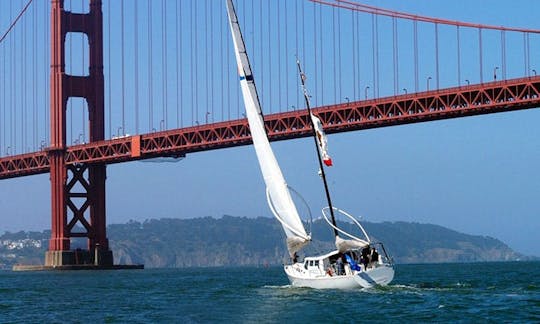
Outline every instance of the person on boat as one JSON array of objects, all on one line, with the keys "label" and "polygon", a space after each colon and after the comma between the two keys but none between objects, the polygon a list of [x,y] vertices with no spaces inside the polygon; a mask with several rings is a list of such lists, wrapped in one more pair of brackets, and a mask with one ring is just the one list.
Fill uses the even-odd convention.
[{"label": "person on boat", "polygon": [[361,252],[361,262],[364,266],[364,270],[366,270],[370,261],[370,248],[371,247],[367,246],[363,248]]},{"label": "person on boat", "polygon": [[333,276],[334,272],[331,266],[328,266],[326,273],[330,276]]},{"label": "person on boat", "polygon": [[298,257],[297,253],[295,252],[293,255],[292,261],[294,262],[292,263],[297,263]]},{"label": "person on boat", "polygon": [[344,266],[343,261],[341,255],[338,255],[338,257],[336,261],[337,267],[337,274],[339,275],[343,275],[344,273]]},{"label": "person on boat", "polygon": [[379,255],[375,248],[373,247],[371,250],[370,258],[371,264],[371,266],[375,266],[378,263],[379,259]]}]

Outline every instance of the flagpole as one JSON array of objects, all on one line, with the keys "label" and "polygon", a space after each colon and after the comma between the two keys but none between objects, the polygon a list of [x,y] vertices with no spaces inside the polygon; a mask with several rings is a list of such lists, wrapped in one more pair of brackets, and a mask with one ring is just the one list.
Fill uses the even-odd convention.
[{"label": "flagpole", "polygon": [[332,223],[334,226],[333,230],[336,237],[338,236],[337,226],[336,223],[330,193],[327,182],[324,168],[320,150],[319,145],[317,141],[317,136],[315,126],[313,121],[312,116],[309,97],[305,84],[305,75],[302,70],[298,57],[296,63],[297,61],[298,71],[300,76],[301,84],[307,108],[308,114],[308,118],[311,126],[313,138],[315,143],[318,160],[327,200],[331,216]]}]

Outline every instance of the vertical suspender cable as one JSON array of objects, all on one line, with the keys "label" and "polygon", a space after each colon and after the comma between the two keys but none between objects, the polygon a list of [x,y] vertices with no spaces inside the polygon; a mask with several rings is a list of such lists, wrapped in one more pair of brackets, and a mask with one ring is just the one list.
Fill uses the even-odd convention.
[{"label": "vertical suspender cable", "polygon": [[289,104],[289,81],[290,79],[287,72],[288,71],[287,67],[289,66],[289,62],[292,61],[289,57],[288,42],[289,37],[287,36],[289,35],[288,28],[288,18],[287,1],[285,1],[284,4],[284,22],[285,34],[284,32],[285,38],[285,95],[285,110],[288,110]]},{"label": "vertical suspender cable", "polygon": [[22,153],[26,152],[27,148],[27,97],[26,93],[27,85],[27,68],[26,70],[28,60],[27,55],[27,23],[28,19],[23,19],[22,24],[21,42],[22,52],[21,76],[21,89],[22,103],[21,136],[22,137],[21,152]]},{"label": "vertical suspender cable", "polygon": [[125,125],[125,34],[124,29],[125,31],[124,24],[124,0],[121,0],[120,5],[121,3],[121,11],[120,9],[121,15],[121,81],[122,93],[121,108],[122,112],[121,114],[122,118],[121,127],[123,136],[126,132]]},{"label": "vertical suspender cable", "polygon": [[111,101],[112,95],[111,87],[112,83],[111,74],[112,67],[111,58],[111,0],[109,0],[108,3],[108,19],[107,17],[108,23],[107,29],[108,31],[108,109],[109,137],[112,137],[112,105]]},{"label": "vertical suspender cable", "polygon": [[353,63],[352,61],[353,68],[352,66],[353,74],[353,96],[354,100],[358,100],[357,93],[357,86],[358,88],[357,81],[356,68],[357,64],[356,60],[357,56],[356,47],[356,30],[357,26],[356,13],[353,11],[351,11],[352,29],[352,55]]},{"label": "vertical suspender cable", "polygon": [[[199,116],[198,97],[198,67],[199,57],[197,52],[198,52],[198,34],[199,28],[198,29],[194,22],[194,30],[193,28],[194,34],[194,55],[195,61],[194,68],[195,84],[194,82],[195,87],[194,88],[195,94],[193,99],[195,103],[194,105],[195,107],[195,114],[196,122],[198,123]],[[193,16],[197,17],[198,12],[197,7],[197,0],[194,5],[194,9]]]},{"label": "vertical suspender cable", "polygon": [[331,60],[333,63],[333,72],[334,98],[334,102],[337,102],[337,83],[336,85],[337,77],[336,56],[336,50],[337,48],[336,43],[336,39],[335,35],[336,35],[335,7],[332,7],[332,32],[333,38],[332,36],[333,44],[333,58],[332,56]]},{"label": "vertical suspender cable", "polygon": [[440,88],[440,84],[439,65],[439,38],[438,27],[438,23],[435,23],[435,36],[436,64],[436,88],[438,89]]},{"label": "vertical suspender cable", "polygon": [[155,131],[153,124],[153,72],[152,63],[153,57],[152,59],[153,54],[152,33],[152,7],[151,2],[152,1],[148,0],[148,37],[147,35],[148,41],[148,77],[149,83],[148,92],[149,114],[149,131],[151,132]]},{"label": "vertical suspender cable", "polygon": [[33,83],[33,122],[32,120],[33,128],[33,148],[34,152],[37,148],[38,138],[38,128],[37,119],[38,121],[37,112],[37,75],[38,77],[37,70],[37,55],[38,51],[37,46],[37,30],[38,32],[37,25],[37,5],[34,5],[33,10],[33,25],[32,40],[33,44],[32,48],[31,53],[33,53],[32,59]]},{"label": "vertical suspender cable", "polygon": [[[70,144],[74,142],[73,133],[73,98],[68,98],[69,104],[70,124],[70,128],[69,137],[70,135],[69,144]],[[70,54],[69,67],[69,74],[72,75],[74,74],[73,69],[73,34],[71,31],[69,34],[70,49],[69,47]],[[72,0],[70,0],[70,9],[71,11],[73,7],[72,3]],[[72,83],[70,83],[70,91],[72,94],[73,90],[72,87]],[[69,16],[70,24],[71,24],[72,19],[72,15]]]},{"label": "vertical suspender cable", "polygon": [[527,71],[526,76],[531,76],[531,57],[530,46],[530,42],[529,33],[526,33],[527,40],[526,45],[527,43],[527,65],[526,63]]},{"label": "vertical suspender cable", "polygon": [[483,59],[482,40],[482,28],[479,28],[479,67],[480,79],[480,83],[483,83]]},{"label": "vertical suspender cable", "polygon": [[[260,80],[261,89],[264,89],[264,82],[265,78],[263,77],[268,74],[265,72],[264,49],[264,36],[266,35],[270,35],[270,33],[264,33],[263,30],[263,5],[262,1],[259,1],[259,18],[260,26],[259,24],[260,32],[260,36],[259,40],[260,44],[260,50],[261,66],[262,76]],[[266,106],[264,102],[265,96],[265,91],[261,91],[260,95],[260,99],[263,107]]]},{"label": "vertical suspender cable", "polygon": [[4,152],[3,148],[5,147],[5,143],[6,135],[5,137],[6,129],[6,109],[7,105],[6,100],[6,90],[7,86],[6,77],[7,74],[6,69],[6,51],[5,53],[6,46],[1,45],[2,55],[2,71],[1,75],[2,79],[2,88],[1,86],[2,94],[2,109],[1,113],[2,119],[1,137],[0,144],[0,156],[3,156]]},{"label": "vertical suspender cable", "polygon": [[280,0],[277,0],[277,38],[278,44],[277,42],[278,48],[277,54],[278,64],[277,66],[278,74],[277,84],[278,107],[280,113],[282,110],[282,90],[281,92],[282,85],[282,81],[281,72],[282,68],[281,59],[281,33],[282,27],[281,29],[280,14]]},{"label": "vertical suspender cable", "polygon": [[393,46],[393,67],[394,87],[394,95],[398,95],[398,86],[397,65],[397,34],[396,17],[392,17],[392,26]]},{"label": "vertical suspender cable", "polygon": [[419,92],[419,73],[418,68],[419,64],[418,45],[418,22],[417,20],[413,20],[414,42],[413,40],[414,52],[414,76],[415,88],[415,92]]},{"label": "vertical suspender cable", "polygon": [[[210,14],[210,24],[209,22],[210,30],[209,37],[210,44],[209,48],[210,52],[210,72],[207,76],[208,79],[213,80],[212,75],[214,72],[214,47],[213,49],[214,40],[213,19],[212,11],[211,9],[211,5],[207,5],[208,11]],[[213,121],[215,116],[214,107],[214,82],[210,82],[210,110],[211,108],[210,120]],[[252,12],[253,21],[254,19]],[[253,3],[252,6],[253,9]]]},{"label": "vertical suspender cable", "polygon": [[167,129],[168,106],[167,71],[167,26],[167,20],[166,1],[162,0],[161,6],[162,12],[161,23],[162,21],[161,40],[162,44],[161,48],[162,54],[162,97],[163,95],[162,121],[163,125],[159,125],[163,128],[163,131]]},{"label": "vertical suspender cable", "polygon": [[211,29],[209,29],[208,14],[209,10],[208,9],[208,0],[205,0],[204,5],[204,22],[205,30],[203,47],[204,53],[203,57],[205,58],[204,67],[205,65],[205,87],[204,91],[205,95],[205,108],[204,112],[205,118],[205,125],[208,121],[208,112],[210,96],[209,93],[209,81],[210,75],[209,71],[210,63],[210,56],[209,54],[210,50],[209,41],[208,43],[209,37],[210,32],[211,34]]},{"label": "vertical suspender cable", "polygon": [[[231,78],[233,74],[234,73],[227,73],[227,78],[226,76],[227,84],[227,93],[226,91],[227,97],[227,119],[230,120],[231,116],[231,91],[230,87],[231,83]],[[226,52],[226,62],[225,66],[232,66],[230,58],[230,53],[232,49],[231,41],[230,43],[228,40],[226,47],[227,47]]]},{"label": "vertical suspender cable", "polygon": [[456,34],[457,54],[457,76],[458,86],[461,86],[461,60],[460,41],[460,27],[458,24],[456,27]]},{"label": "vertical suspender cable", "polygon": [[[299,58],[300,56],[299,49],[299,36],[298,25],[299,21],[298,16],[298,1],[295,1],[295,49],[295,53]],[[295,107],[298,107],[299,99],[299,91],[295,91],[296,95],[296,98]],[[301,57],[303,57],[304,53],[302,51],[302,56]]]},{"label": "vertical suspender cable", "polygon": [[376,65],[377,63],[377,53],[376,49],[377,45],[376,38],[376,32],[375,25],[376,27],[375,21],[376,17],[375,14],[372,14],[372,62],[373,92],[374,96],[376,96],[376,87],[377,81],[376,83],[377,73],[377,69]]},{"label": "vertical suspender cable", "polygon": [[320,73],[321,83],[321,92],[320,90],[321,97],[320,101],[321,99],[320,105],[324,105],[324,91],[322,91],[324,88],[324,76],[323,78],[324,73],[324,69],[323,44],[323,28],[322,9],[322,5],[323,4],[319,5],[319,29],[320,35],[319,33],[320,39],[319,45],[320,49],[320,67],[321,75]]},{"label": "vertical suspender cable", "polygon": [[[314,46],[313,51],[314,55],[314,59],[315,81],[315,103],[317,103],[317,99],[320,93],[318,89],[318,82],[317,80],[319,79],[318,72],[319,72],[318,67],[318,36],[315,32],[313,35],[314,42],[313,40]],[[313,6],[313,26],[312,30],[316,32],[317,22],[316,16],[317,12],[317,5],[314,1]],[[305,41],[304,43],[304,49],[305,47]]]},{"label": "vertical suspender cable", "polygon": [[[14,116],[16,101],[15,91],[16,87],[16,70],[15,72],[16,63],[14,59],[16,57],[14,39],[16,33],[11,33],[10,38],[10,74],[11,78],[10,83],[10,98],[9,102],[10,110],[10,144],[6,150],[9,151],[9,156],[14,151],[15,147],[14,142],[15,136],[14,132],[15,128],[14,120]],[[9,12],[10,10],[10,21],[12,21],[12,1],[9,1],[10,5]]]},{"label": "vertical suspender cable", "polygon": [[225,120],[224,114],[225,102],[224,88],[226,71],[226,67],[228,66],[227,62],[223,62],[225,57],[224,52],[224,31],[222,26],[224,26],[223,17],[225,15],[219,14],[219,22],[220,30],[219,28],[220,40],[220,47],[219,60],[222,67],[220,70],[220,80],[221,100],[220,104],[221,110],[221,120]]},{"label": "vertical suspender cable", "polygon": [[[50,131],[49,127],[50,115],[50,91],[45,90],[46,105],[45,106],[45,117],[43,118],[44,122],[44,128],[45,132],[46,142],[50,144]],[[45,70],[44,77],[44,85],[48,84],[49,80],[48,68],[50,64],[50,51],[45,50],[44,61]],[[47,48],[47,44],[50,44],[50,38],[49,29],[44,27],[43,29],[44,35],[44,48]],[[49,2],[45,2],[44,9],[43,17],[47,17],[49,12]]]},{"label": "vertical suspender cable", "polygon": [[501,57],[502,79],[506,79],[506,35],[504,30],[502,30],[501,33]]},{"label": "vertical suspender cable", "polygon": [[139,133],[139,111],[138,77],[139,77],[138,70],[138,23],[137,25],[138,19],[138,0],[135,0],[133,4],[134,21],[133,25],[134,39],[134,49],[133,47],[134,55],[134,95],[135,117],[135,134]]},{"label": "vertical suspender cable", "polygon": [[[86,115],[86,111],[88,108],[88,103],[85,108],[85,103],[87,103],[86,97],[86,90],[87,89],[83,88],[83,98],[86,99],[81,100],[82,116],[82,141],[84,144],[86,137],[86,126],[87,122]],[[81,75],[85,76],[88,75],[88,65],[86,65],[85,48],[85,39],[84,34],[81,38],[82,63]],[[84,6],[85,0],[81,0],[81,11],[84,11]],[[83,20],[83,29],[85,29],[85,20]]]},{"label": "vertical suspender cable", "polygon": [[271,53],[274,51],[271,51],[272,46],[271,45],[271,38],[272,32],[271,19],[272,15],[270,14],[271,12],[271,1],[267,1],[268,7],[268,8],[267,12],[269,16],[268,19],[268,35],[269,33],[268,42],[268,50],[269,72],[269,105],[268,105],[270,114],[272,112],[273,104],[272,99],[274,96],[272,92],[272,57]]},{"label": "vertical suspender cable", "polygon": [[342,85],[342,67],[341,46],[341,11],[338,10],[337,15],[338,38],[338,49],[337,47],[338,53],[338,84],[339,82],[338,90],[339,94],[338,101],[339,103],[342,99],[343,101],[342,90],[343,86]]},{"label": "vertical suspender cable", "polygon": [[180,101],[180,97],[179,93],[181,90],[179,79],[179,59],[181,54],[181,50],[179,47],[179,21],[181,18],[181,14],[179,11],[179,6],[178,1],[175,1],[175,11],[176,15],[175,24],[175,39],[176,61],[176,75],[175,73],[176,81],[176,127],[179,128],[180,126],[180,105],[181,107]]},{"label": "vertical suspender cable", "polygon": [[196,13],[193,8],[195,3],[190,2],[190,27],[191,25],[190,39],[191,49],[190,54],[191,71],[190,69],[191,75],[191,99],[190,103],[191,107],[191,124],[193,125],[195,121],[195,89],[197,86],[195,82],[194,83],[195,77],[195,70],[194,72],[195,66],[195,41],[194,39],[196,36],[195,16]]}]

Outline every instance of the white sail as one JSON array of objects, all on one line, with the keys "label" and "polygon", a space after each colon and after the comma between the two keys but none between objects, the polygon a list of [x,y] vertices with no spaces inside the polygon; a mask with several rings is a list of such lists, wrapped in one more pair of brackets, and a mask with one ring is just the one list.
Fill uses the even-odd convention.
[{"label": "white sail", "polygon": [[249,61],[232,1],[233,0],[227,0],[227,8],[238,68],[240,83],[245,105],[246,114],[249,124],[252,137],[253,143],[266,186],[270,206],[276,218],[280,221],[287,236],[287,245],[290,255],[292,256],[310,241],[310,237],[305,230],[282,173],[271,147],[265,130],[264,121]]}]

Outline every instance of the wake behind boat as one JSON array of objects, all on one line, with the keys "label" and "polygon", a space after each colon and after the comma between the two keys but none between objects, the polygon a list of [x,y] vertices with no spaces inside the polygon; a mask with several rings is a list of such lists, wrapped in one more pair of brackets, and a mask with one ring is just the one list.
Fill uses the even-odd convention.
[{"label": "wake behind boat", "polygon": [[[249,60],[232,0],[226,0],[229,21],[232,35],[245,108],[254,146],[262,174],[266,185],[267,199],[270,209],[283,228],[286,235],[286,243],[291,260],[291,264],[284,265],[284,270],[293,286],[323,289],[346,289],[387,285],[394,277],[393,265],[382,244],[372,242],[363,227],[353,216],[332,206],[331,198],[324,167],[333,165],[326,148],[326,139],[320,119],[311,112],[309,98],[305,85],[305,77],[298,60],[297,63],[316,149],[319,166],[319,171],[325,190],[328,206],[322,210],[322,214],[334,233],[336,250],[319,256],[305,257],[302,261],[298,261],[298,252],[311,241],[311,234],[306,232],[296,206],[291,197],[290,191],[269,142],[264,125],[264,118],[261,108]],[[338,227],[336,222],[335,213],[340,213],[356,226],[362,234],[362,238],[351,234]]]}]

